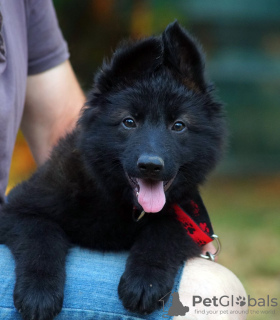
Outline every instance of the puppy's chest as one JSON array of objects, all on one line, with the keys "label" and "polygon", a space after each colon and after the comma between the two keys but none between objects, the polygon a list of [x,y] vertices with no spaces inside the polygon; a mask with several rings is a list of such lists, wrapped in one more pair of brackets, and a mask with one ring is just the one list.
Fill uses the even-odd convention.
[{"label": "puppy's chest", "polygon": [[133,219],[133,207],[128,206],[122,207],[115,207],[108,204],[102,207],[98,206],[87,208],[83,208],[79,213],[73,214],[67,217],[64,226],[68,235],[73,242],[86,247],[108,250],[112,250],[129,249],[137,236],[137,234],[141,225]]}]

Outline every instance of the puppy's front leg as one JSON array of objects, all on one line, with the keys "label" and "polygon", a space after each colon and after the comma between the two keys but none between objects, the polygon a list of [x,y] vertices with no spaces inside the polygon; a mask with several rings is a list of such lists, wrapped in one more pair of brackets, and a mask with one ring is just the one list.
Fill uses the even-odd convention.
[{"label": "puppy's front leg", "polygon": [[186,233],[184,229],[180,223],[172,217],[161,217],[150,222],[142,231],[137,241],[132,248],[126,264],[126,268],[124,273],[121,278],[118,289],[119,296],[122,301],[125,308],[132,311],[142,313],[150,313],[162,306],[160,299],[172,290],[176,274],[183,261],[199,254],[200,249]]},{"label": "puppy's front leg", "polygon": [[13,227],[11,230],[6,243],[11,250],[15,258],[16,266],[16,282],[14,290],[14,302],[15,306],[21,314],[24,320],[38,319],[39,320],[52,320],[60,311],[62,307],[65,278],[65,259],[68,248],[68,242],[62,229],[56,223],[37,216],[24,216],[19,214],[7,216],[6,219],[12,219]]}]

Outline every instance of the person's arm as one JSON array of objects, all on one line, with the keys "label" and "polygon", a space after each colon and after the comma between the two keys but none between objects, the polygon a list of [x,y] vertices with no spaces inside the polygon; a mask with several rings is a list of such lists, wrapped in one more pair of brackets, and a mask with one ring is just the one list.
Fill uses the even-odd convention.
[{"label": "person's arm", "polygon": [[36,162],[39,166],[47,159],[50,151],[60,137],[74,128],[81,109],[85,101],[85,97],[78,83],[69,61],[68,60],[63,63],[47,71],[34,75],[28,77],[25,106],[21,126],[22,131],[27,141]]}]

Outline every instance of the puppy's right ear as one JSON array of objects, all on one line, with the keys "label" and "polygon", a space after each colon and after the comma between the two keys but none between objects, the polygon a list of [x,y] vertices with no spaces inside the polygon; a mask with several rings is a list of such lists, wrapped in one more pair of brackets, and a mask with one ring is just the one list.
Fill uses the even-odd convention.
[{"label": "puppy's right ear", "polygon": [[202,51],[199,45],[193,37],[189,34],[175,21],[167,26],[165,30],[162,35],[163,44],[164,48],[164,63],[167,67],[178,75],[186,86],[194,90],[199,91],[205,91],[206,85],[204,77],[204,59]]},{"label": "puppy's right ear", "polygon": [[97,88],[101,94],[109,91],[115,87],[124,84],[130,84],[134,81],[154,70],[162,63],[162,44],[159,38],[153,37],[135,42],[124,42],[115,52],[110,62],[104,62],[102,67],[95,79],[95,83]]}]

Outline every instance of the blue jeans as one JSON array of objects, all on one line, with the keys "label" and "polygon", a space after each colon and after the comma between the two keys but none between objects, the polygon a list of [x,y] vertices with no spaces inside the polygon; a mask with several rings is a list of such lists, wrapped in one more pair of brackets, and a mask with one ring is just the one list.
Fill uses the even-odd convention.
[{"label": "blue jeans", "polygon": [[[84,320],[133,320],[146,319],[150,320],[163,319],[173,319],[165,314],[168,313],[162,309],[146,316],[129,312],[123,307],[121,302],[118,297],[117,289],[119,280],[124,270],[128,252],[114,253],[105,253],[92,251],[76,247],[71,249],[67,257],[66,271],[67,275],[63,308],[61,312],[54,320],[75,320],[79,319]],[[0,245],[0,319],[7,320],[21,320],[22,318],[15,308],[13,302],[13,290],[15,281],[14,268],[15,265],[13,257],[9,249],[5,245]],[[172,291],[177,293],[182,271],[182,267],[177,275],[174,287]]]}]

